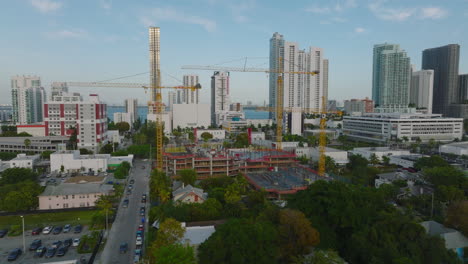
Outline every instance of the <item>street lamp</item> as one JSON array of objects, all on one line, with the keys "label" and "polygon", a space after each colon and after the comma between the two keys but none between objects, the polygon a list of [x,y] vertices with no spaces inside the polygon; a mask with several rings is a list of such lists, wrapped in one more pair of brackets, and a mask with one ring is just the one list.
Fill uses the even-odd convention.
[{"label": "street lamp", "polygon": [[23,252],[26,252],[25,239],[25,223],[24,216],[22,215],[20,216],[22,220],[22,230],[23,246]]}]

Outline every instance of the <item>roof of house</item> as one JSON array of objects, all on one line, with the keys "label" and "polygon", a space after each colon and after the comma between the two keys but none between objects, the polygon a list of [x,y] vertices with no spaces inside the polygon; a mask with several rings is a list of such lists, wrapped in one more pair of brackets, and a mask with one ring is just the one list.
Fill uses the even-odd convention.
[{"label": "roof of house", "polygon": [[111,185],[95,183],[63,183],[56,186],[51,185],[47,186],[44,192],[40,196],[46,196],[67,195],[81,194],[104,193],[108,193],[113,190],[113,186]]},{"label": "roof of house", "polygon": [[444,238],[445,242],[446,248],[449,249],[463,248],[468,247],[468,238],[458,231],[452,228],[448,228],[437,222],[433,221],[426,221],[420,223],[426,230],[427,233],[431,235],[438,235]]},{"label": "roof of house", "polygon": [[194,226],[192,227],[186,227],[186,231],[184,235],[183,242],[187,242],[191,245],[198,245],[202,243],[212,235],[215,231],[215,227],[213,226]]},{"label": "roof of house", "polygon": [[174,191],[173,193],[173,197],[175,198],[180,195],[182,195],[175,200],[179,200],[184,198],[189,194],[192,192],[196,194],[206,200],[208,198],[208,194],[203,192],[203,190],[199,188],[196,188],[192,186],[190,184],[182,188],[180,188]]}]

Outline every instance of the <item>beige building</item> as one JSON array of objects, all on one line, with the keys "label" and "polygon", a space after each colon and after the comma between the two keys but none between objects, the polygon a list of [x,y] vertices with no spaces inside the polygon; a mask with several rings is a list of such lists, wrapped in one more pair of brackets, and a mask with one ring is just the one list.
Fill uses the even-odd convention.
[{"label": "beige building", "polygon": [[39,197],[39,210],[70,208],[85,207],[93,207],[100,196],[110,194],[113,190],[113,186],[99,183],[63,183],[56,186],[48,185],[45,190]]}]

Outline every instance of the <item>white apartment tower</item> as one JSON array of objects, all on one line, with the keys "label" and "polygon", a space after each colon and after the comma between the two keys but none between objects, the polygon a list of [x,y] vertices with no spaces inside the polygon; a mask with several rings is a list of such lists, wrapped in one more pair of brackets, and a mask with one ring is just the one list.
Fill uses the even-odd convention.
[{"label": "white apartment tower", "polygon": [[[126,113],[130,114],[132,118],[131,117],[132,122],[135,122],[138,118],[138,100],[136,99],[131,98],[129,99],[125,99],[125,107]],[[130,125],[132,125],[131,123]]]},{"label": "white apartment tower", "polygon": [[53,82],[51,86],[51,98],[53,98],[55,96],[60,96],[66,93],[68,93],[68,87],[66,82]]},{"label": "white apartment tower", "polygon": [[229,72],[224,72],[216,71],[211,78],[211,120],[213,125],[219,126],[217,120],[217,116],[220,112],[224,112],[229,111],[230,100],[229,79]]},{"label": "white apartment tower", "polygon": [[178,104],[177,100],[177,96],[179,91],[169,91],[168,94],[168,105],[169,109],[171,109],[172,111],[174,103],[175,104]]},{"label": "white apartment tower", "polygon": [[[180,92],[182,92],[182,103],[191,104],[198,104],[199,102],[199,90],[194,90],[184,89]],[[199,82],[199,76],[197,75],[184,75],[183,78],[183,86],[190,87],[195,87]]]},{"label": "white apartment tower", "polygon": [[434,70],[422,70],[413,72],[412,71],[412,75],[410,89],[410,103],[415,105],[418,108],[423,108],[427,109],[427,113],[430,114],[432,113],[433,94],[434,74]]},{"label": "white apartment tower", "polygon": [[15,76],[11,78],[12,100],[13,112],[12,116],[13,122],[20,125],[41,122],[43,121],[43,105],[46,100],[46,94],[44,89],[41,85],[40,77],[36,76]]}]

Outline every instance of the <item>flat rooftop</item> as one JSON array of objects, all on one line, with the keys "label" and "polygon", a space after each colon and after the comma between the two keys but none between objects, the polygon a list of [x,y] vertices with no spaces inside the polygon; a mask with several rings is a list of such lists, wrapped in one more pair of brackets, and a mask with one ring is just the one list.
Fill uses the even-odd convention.
[{"label": "flat rooftop", "polygon": [[48,185],[45,190],[40,196],[44,196],[67,195],[82,194],[103,193],[108,193],[113,190],[113,186],[111,185],[96,183],[63,183],[56,186]]},{"label": "flat rooftop", "polygon": [[289,168],[281,168],[277,171],[273,171],[259,172],[248,173],[244,175],[249,182],[257,189],[263,189],[269,192],[280,194],[292,194],[297,192],[297,191],[306,189],[310,183],[321,179],[324,180],[328,180],[328,178],[318,176],[318,175],[315,171],[305,168],[296,166]]}]

